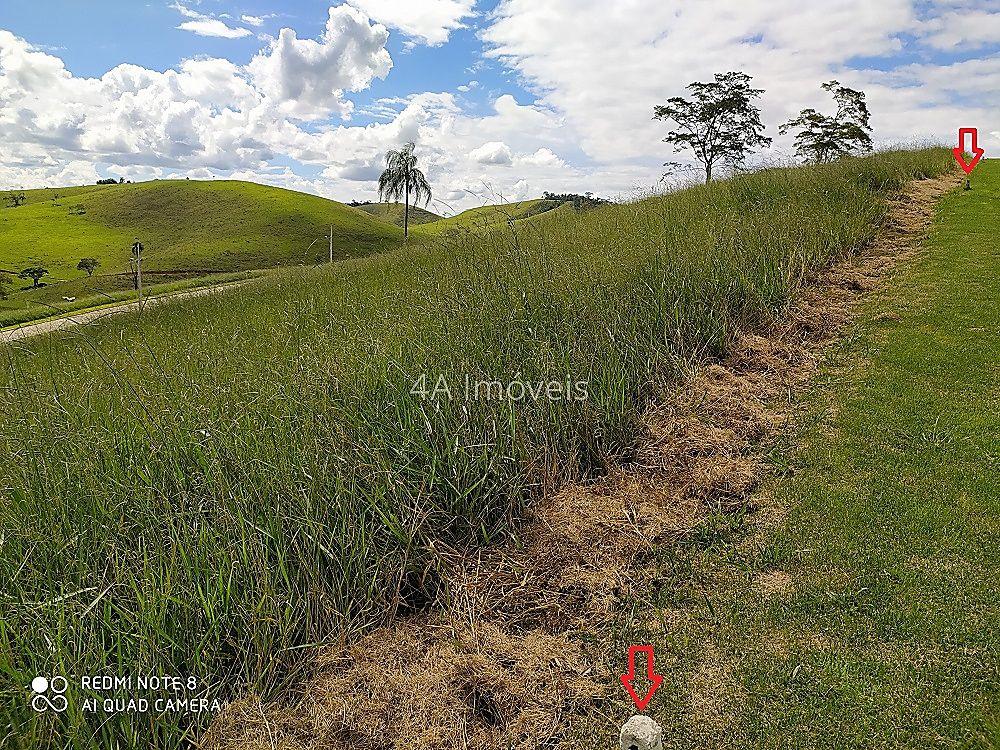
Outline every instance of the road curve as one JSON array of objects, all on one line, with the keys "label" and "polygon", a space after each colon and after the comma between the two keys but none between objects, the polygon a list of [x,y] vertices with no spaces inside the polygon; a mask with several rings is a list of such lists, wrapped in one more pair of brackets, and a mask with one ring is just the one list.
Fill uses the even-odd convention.
[{"label": "road curve", "polygon": [[[0,330],[0,345],[12,343],[44,334],[67,329],[96,321],[111,315],[137,311],[139,307],[137,300],[89,310],[86,310],[56,318],[45,319],[38,322],[25,324],[19,327]],[[254,279],[247,279],[155,296],[145,299],[142,304],[144,309],[164,302],[202,296],[218,292],[225,289],[246,284]]]}]

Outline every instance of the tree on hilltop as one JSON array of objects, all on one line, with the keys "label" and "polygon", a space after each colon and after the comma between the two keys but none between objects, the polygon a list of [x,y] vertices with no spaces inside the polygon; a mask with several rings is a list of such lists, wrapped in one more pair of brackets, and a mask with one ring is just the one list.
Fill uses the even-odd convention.
[{"label": "tree on hilltop", "polygon": [[414,206],[422,200],[426,208],[432,197],[431,188],[424,174],[416,166],[417,160],[414,154],[415,144],[409,141],[400,149],[386,152],[386,168],[380,177],[378,190],[380,200],[391,201],[398,201],[403,197],[404,205],[404,237],[408,239],[409,207],[412,193]]},{"label": "tree on hilltop", "polygon": [[753,103],[764,91],[750,87],[751,77],[743,72],[732,72],[714,74],[714,80],[708,83],[694,82],[686,86],[691,98],[671,97],[666,104],[654,106],[654,119],[674,121],[676,127],[662,140],[673,145],[676,152],[690,149],[705,169],[706,183],[711,181],[715,164],[722,163],[734,166],[742,166],[752,149],[771,144],[771,139],[763,134],[764,127],[760,119],[760,111]]},{"label": "tree on hilltop", "polygon": [[778,131],[783,134],[796,129],[795,140],[796,153],[805,160],[818,163],[830,162],[848,155],[866,153],[872,150],[870,115],[863,92],[842,86],[835,80],[822,84],[822,88],[832,94],[837,106],[837,113],[831,117],[810,108],[802,110],[798,116],[781,125]]}]

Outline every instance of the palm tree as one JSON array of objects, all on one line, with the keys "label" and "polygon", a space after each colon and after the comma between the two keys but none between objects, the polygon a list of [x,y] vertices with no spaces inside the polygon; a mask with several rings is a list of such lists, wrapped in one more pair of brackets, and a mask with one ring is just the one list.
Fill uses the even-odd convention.
[{"label": "palm tree", "polygon": [[408,142],[401,149],[388,151],[386,155],[386,168],[379,179],[379,198],[387,201],[404,199],[404,237],[408,239],[408,227],[410,196],[412,192],[414,205],[423,200],[425,206],[429,204],[432,193],[431,188],[424,174],[416,167],[415,146],[414,142]]}]

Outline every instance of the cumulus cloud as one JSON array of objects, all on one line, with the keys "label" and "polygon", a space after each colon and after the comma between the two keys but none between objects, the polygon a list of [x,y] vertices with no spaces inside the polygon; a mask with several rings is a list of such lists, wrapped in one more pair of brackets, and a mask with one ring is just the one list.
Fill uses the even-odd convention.
[{"label": "cumulus cloud", "polygon": [[486,143],[470,152],[469,156],[474,161],[480,164],[489,165],[511,165],[513,160],[511,149],[505,143],[494,141]]},{"label": "cumulus cloud", "polygon": [[[9,32],[0,30],[0,137],[6,145],[3,164],[30,163],[42,158],[71,164],[83,160],[108,165],[221,170],[260,167],[304,134],[288,118],[308,119],[350,112],[350,103],[343,99],[343,90],[359,90],[387,72],[392,63],[383,46],[388,35],[383,26],[372,25],[360,11],[347,7],[332,9],[321,40],[298,39],[290,29],[243,68],[225,59],[203,58],[183,61],[178,69],[159,72],[128,64],[119,65],[99,78],[74,77],[59,58],[42,51]],[[18,184],[48,180],[52,170],[30,171],[5,169],[6,179]],[[180,5],[187,16],[196,13]]]},{"label": "cumulus cloud", "polygon": [[393,65],[385,46],[389,34],[384,26],[372,23],[363,12],[347,5],[330,8],[325,30],[320,40],[299,39],[295,31],[285,27],[268,48],[254,56],[247,68],[257,87],[281,107],[286,114],[304,119],[317,119],[333,112],[349,114],[351,107],[342,97],[344,90],[359,91],[368,87],[374,78],[384,79]]},{"label": "cumulus cloud", "polygon": [[464,27],[463,20],[474,15],[473,10],[476,0],[349,0],[349,2],[376,20],[400,31],[412,39],[431,46],[440,45],[448,41],[451,32]]},{"label": "cumulus cloud", "polygon": [[549,149],[544,147],[537,149],[534,153],[519,158],[517,163],[526,165],[549,166],[560,167],[565,166],[565,162]]}]

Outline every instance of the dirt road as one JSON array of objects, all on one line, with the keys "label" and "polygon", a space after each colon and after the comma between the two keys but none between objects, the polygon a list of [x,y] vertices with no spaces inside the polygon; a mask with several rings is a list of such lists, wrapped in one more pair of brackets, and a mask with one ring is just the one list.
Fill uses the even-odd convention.
[{"label": "dirt road", "polygon": [[[0,330],[0,345],[12,343],[47,333],[63,330],[80,325],[94,322],[107,316],[129,312],[136,312],[139,308],[139,302],[132,301],[100,308],[81,311],[61,317],[45,319],[34,323],[29,323],[16,328]],[[216,285],[197,288],[148,298],[143,301],[143,309],[165,302],[202,296],[245,284],[252,280],[239,280]]]}]

